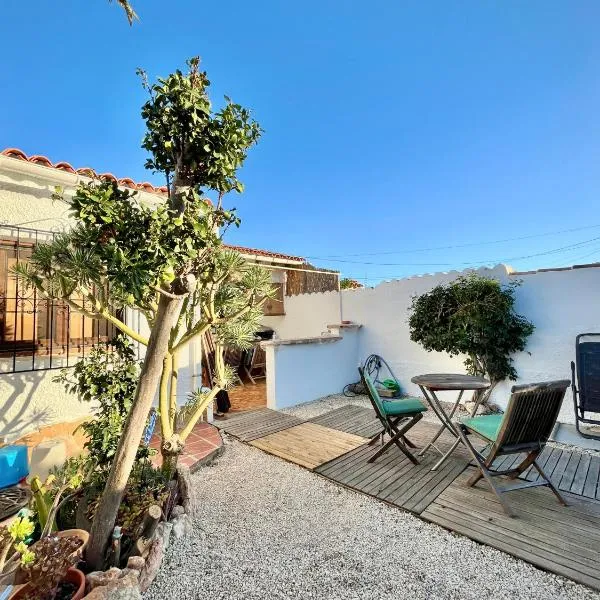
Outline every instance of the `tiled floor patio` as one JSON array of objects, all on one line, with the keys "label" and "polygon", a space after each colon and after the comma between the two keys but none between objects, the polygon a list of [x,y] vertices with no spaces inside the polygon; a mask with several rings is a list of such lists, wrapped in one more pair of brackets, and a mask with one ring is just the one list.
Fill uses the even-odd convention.
[{"label": "tiled floor patio", "polygon": [[249,382],[236,387],[229,391],[229,395],[231,404],[231,411],[235,412],[263,408],[267,406],[266,389],[266,384],[265,380],[259,380],[254,384]]},{"label": "tiled floor patio", "polygon": [[[179,459],[179,463],[188,467],[193,471],[206,461],[209,457],[219,451],[222,446],[222,440],[218,429],[209,423],[203,422],[198,422],[187,439],[183,455]],[[159,451],[160,447],[160,435],[154,434],[150,443],[150,447]],[[161,463],[160,451],[153,459],[154,464],[159,466]]]},{"label": "tiled floor patio", "polygon": [[[465,481],[473,470],[465,450],[461,446],[437,472],[430,469],[439,456],[432,450],[415,466],[395,448],[371,464],[367,461],[379,447],[367,445],[368,438],[379,431],[379,425],[372,410],[355,406],[345,406],[305,422],[294,417],[266,409],[235,414],[217,424],[222,430],[258,448],[304,467],[338,484],[413,513],[423,519],[529,562],[538,567],[600,590],[600,486],[594,457],[562,449],[552,467],[551,478],[562,490],[570,506],[562,507],[547,488],[533,488],[512,492],[507,498],[517,516],[511,519],[503,513],[495,496],[483,481],[473,488],[465,487]],[[423,447],[437,429],[437,424],[421,421],[408,435],[418,447]],[[445,432],[437,444],[443,449],[449,447],[453,439]],[[557,452],[548,446],[546,461]],[[586,472],[578,470],[579,465],[587,466]]]}]

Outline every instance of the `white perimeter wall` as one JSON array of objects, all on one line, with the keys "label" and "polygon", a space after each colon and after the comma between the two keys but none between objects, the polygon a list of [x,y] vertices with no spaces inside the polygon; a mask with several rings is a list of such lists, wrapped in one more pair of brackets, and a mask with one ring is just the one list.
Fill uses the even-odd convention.
[{"label": "white perimeter wall", "polygon": [[303,403],[328,395],[339,393],[344,386],[355,377],[359,362],[358,331],[349,331],[342,337],[325,337],[320,341],[287,345],[265,344],[267,364],[267,400],[269,408],[280,409]]},{"label": "white perimeter wall", "polygon": [[[536,330],[529,339],[527,349],[531,354],[524,352],[514,356],[519,382],[532,382],[565,378],[570,379],[570,361],[574,359],[575,337],[578,333],[600,331],[600,269],[594,267],[511,275],[506,267],[501,265],[493,269],[479,269],[477,273],[503,281],[522,280],[522,285],[516,291],[516,310],[534,323]],[[453,280],[462,273],[450,272],[415,277],[383,283],[374,288],[342,291],[342,319],[362,324],[358,334],[358,353],[361,361],[372,353],[380,354],[388,361],[408,393],[419,394],[419,389],[409,382],[412,376],[432,372],[464,372],[462,357],[451,358],[445,354],[427,352],[410,340],[408,324],[408,309],[413,295],[424,293],[439,284]],[[281,324],[275,328],[281,338],[306,337],[316,335],[325,330],[327,324],[339,322],[340,310],[339,292],[311,294],[292,297]],[[505,382],[496,389],[492,400],[501,406],[505,406],[512,382]],[[572,398],[569,391],[559,418],[563,422],[573,422]],[[349,371],[340,365],[340,372],[348,373],[346,383],[357,380],[356,364]],[[322,349],[327,350],[334,346],[326,344]],[[312,346],[306,346],[305,353],[309,353]],[[342,330],[342,336],[347,336],[349,332]],[[285,346],[285,353],[292,346]],[[341,383],[336,392],[341,392]]]},{"label": "white perimeter wall", "polygon": [[325,292],[290,296],[286,296],[284,300],[284,309],[286,314],[282,316],[264,316],[261,323],[273,329],[277,337],[281,339],[289,339],[319,336],[327,330],[327,325],[340,322],[340,297],[338,292]]}]

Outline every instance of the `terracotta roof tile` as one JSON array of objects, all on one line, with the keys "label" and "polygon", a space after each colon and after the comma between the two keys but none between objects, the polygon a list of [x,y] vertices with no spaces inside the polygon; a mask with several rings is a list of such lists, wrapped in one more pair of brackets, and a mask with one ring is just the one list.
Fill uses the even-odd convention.
[{"label": "terracotta roof tile", "polygon": [[1,155],[59,170],[92,178],[97,178],[103,180],[115,181],[121,186],[130,188],[136,190],[142,190],[146,192],[160,194],[166,194],[168,191],[166,186],[157,187],[148,182],[138,183],[129,178],[125,178],[119,179],[111,173],[107,173],[97,174],[93,169],[86,167],[76,169],[70,164],[66,162],[62,162],[52,163],[46,156],[38,155],[27,156],[22,150],[15,148],[8,148],[0,152]]},{"label": "terracotta roof tile", "polygon": [[298,262],[305,262],[305,259],[301,257],[274,252],[264,250],[231,245],[226,244],[225,247],[242,253],[251,254],[267,257],[293,261]]}]

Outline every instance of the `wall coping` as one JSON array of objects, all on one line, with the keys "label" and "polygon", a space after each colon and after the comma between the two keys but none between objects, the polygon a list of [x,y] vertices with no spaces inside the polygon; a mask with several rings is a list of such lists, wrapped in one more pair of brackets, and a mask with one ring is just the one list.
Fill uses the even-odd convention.
[{"label": "wall coping", "polygon": [[344,338],[339,335],[324,335],[324,336],[301,338],[269,340],[261,342],[260,346],[264,348],[267,347],[275,347],[287,345],[317,344],[332,343]]},{"label": "wall coping", "polygon": [[329,324],[328,323],[327,328],[332,329],[358,329],[362,327],[362,324],[353,322],[351,323],[343,323]]}]

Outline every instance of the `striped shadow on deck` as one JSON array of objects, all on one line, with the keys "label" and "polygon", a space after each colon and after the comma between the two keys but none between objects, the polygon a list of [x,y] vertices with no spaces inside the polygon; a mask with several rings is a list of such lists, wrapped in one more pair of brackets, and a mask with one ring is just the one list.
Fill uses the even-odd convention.
[{"label": "striped shadow on deck", "polygon": [[341,431],[366,438],[371,438],[383,430],[380,422],[377,418],[373,409],[354,405],[347,405],[308,420],[310,422]]},{"label": "striped shadow on deck", "polygon": [[467,466],[467,461],[459,458],[450,458],[437,472],[430,469],[440,457],[431,453],[422,458],[419,465],[414,465],[395,447],[373,463],[367,461],[380,448],[377,444],[373,446],[365,445],[343,456],[317,468],[315,472],[337,483],[410,511],[419,514],[449,485],[453,482]]},{"label": "striped shadow on deck", "polygon": [[481,482],[471,488],[465,487],[466,478],[474,471],[470,469],[439,495],[420,515],[423,519],[529,562],[538,567],[564,576],[599,590],[600,584],[600,503],[590,502],[570,494],[566,496],[569,507],[563,507],[547,488],[531,488],[511,492],[507,499],[516,514],[515,518],[508,517],[503,511],[497,499],[486,484]]},{"label": "striped shadow on deck", "polygon": [[269,435],[273,433],[293,427],[304,422],[302,419],[269,409],[264,409],[234,413],[229,413],[227,417],[221,420],[215,420],[214,425],[221,430],[243,441],[248,442]]}]

